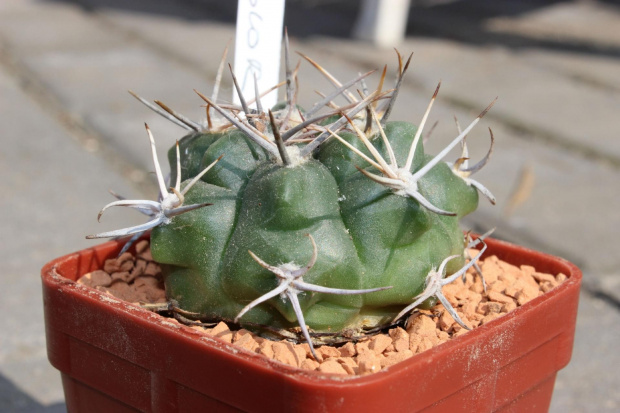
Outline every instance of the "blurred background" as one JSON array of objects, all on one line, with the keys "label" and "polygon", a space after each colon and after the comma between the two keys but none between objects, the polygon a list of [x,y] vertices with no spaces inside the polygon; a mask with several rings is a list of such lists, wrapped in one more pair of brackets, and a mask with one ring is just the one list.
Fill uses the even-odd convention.
[{"label": "blurred background", "polygon": [[[620,383],[618,341],[620,337],[620,134],[620,1],[573,1],[512,0],[410,1],[404,17],[379,34],[359,1],[288,0],[284,14],[293,50],[309,55],[343,82],[388,63],[388,85],[394,82],[397,62],[393,46],[404,54],[415,53],[391,119],[418,123],[439,80],[443,85],[427,125],[438,122],[428,142],[429,152],[435,152],[456,136],[455,115],[464,127],[497,96],[499,100],[468,139],[472,161],[482,158],[489,147],[488,127],[492,128],[497,141],[491,161],[477,176],[498,198],[496,207],[481,199],[480,209],[465,221],[468,228],[483,232],[496,225],[495,236],[569,259],[581,267],[584,277],[572,364],[558,374],[551,412],[620,411]],[[143,222],[141,215],[113,210],[97,224],[96,213],[111,199],[108,188],[132,198],[155,197],[156,189],[144,122],[153,130],[162,162],[166,151],[184,131],[150,111],[126,92],[131,89],[148,100],[158,99],[192,119],[203,120],[204,108],[192,88],[210,94],[225,44],[233,40],[237,3],[209,0],[1,0],[0,5],[0,223],[3,233],[0,255],[3,263],[0,312],[0,412],[60,412],[65,410],[59,374],[47,363],[39,276],[41,265],[55,257],[93,245],[84,235]],[[332,86],[305,62],[300,69],[300,102],[306,106],[317,99],[314,90],[330,91]],[[225,75],[220,98],[232,99],[229,77]],[[377,73],[368,82],[371,89],[379,82]]]}]

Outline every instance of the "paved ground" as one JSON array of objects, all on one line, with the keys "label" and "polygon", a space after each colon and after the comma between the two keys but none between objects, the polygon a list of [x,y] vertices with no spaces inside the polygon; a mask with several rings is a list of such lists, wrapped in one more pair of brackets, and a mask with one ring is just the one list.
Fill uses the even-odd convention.
[{"label": "paved ground", "polygon": [[[0,7],[0,128],[3,144],[0,153],[0,224],[6,236],[0,251],[5,287],[0,293],[0,311],[7,315],[0,322],[0,412],[57,412],[65,410],[59,377],[46,360],[38,270],[45,262],[64,253],[91,245],[83,235],[134,222],[140,217],[114,212],[97,225],[96,213],[109,199],[108,188],[132,196],[153,196],[154,188],[143,122],[150,123],[162,154],[183,132],[147,110],[126,93],[129,88],[150,99],[160,99],[194,119],[201,119],[200,103],[191,89],[210,91],[224,43],[233,37],[234,8],[209,0],[156,1],[84,0],[1,0]],[[482,156],[487,146],[486,126],[493,127],[498,142],[492,162],[478,177],[497,195],[499,207],[484,205],[467,223],[478,230],[498,226],[497,236],[563,256],[579,264],[585,273],[573,360],[558,376],[552,412],[618,411],[620,407],[620,379],[617,343],[620,338],[620,253],[616,232],[620,226],[620,119],[620,8],[616,2],[468,1],[412,10],[407,38],[399,49],[416,55],[393,118],[418,121],[437,82],[442,79],[442,90],[430,121],[441,120],[429,144],[436,148],[454,134],[453,114],[465,123],[499,94],[499,101],[471,139],[473,158]],[[347,38],[355,19],[351,1],[289,1],[286,19],[293,48],[312,56],[340,78],[349,79],[359,71],[381,67],[387,62],[394,73],[394,51],[377,50]],[[310,101],[315,88],[329,88],[310,68],[302,66],[301,96]],[[510,202],[522,175],[522,204]]]}]

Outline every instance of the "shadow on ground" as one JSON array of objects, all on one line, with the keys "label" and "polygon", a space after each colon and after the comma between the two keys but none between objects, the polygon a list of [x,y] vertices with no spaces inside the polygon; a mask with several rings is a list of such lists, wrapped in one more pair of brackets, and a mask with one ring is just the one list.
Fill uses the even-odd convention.
[{"label": "shadow on ground", "polygon": [[[574,3],[574,1],[554,0],[468,0],[424,7],[411,8],[408,23],[407,36],[433,37],[453,40],[472,45],[499,46],[510,49],[539,49],[549,51],[569,52],[604,57],[620,57],[620,48],[609,45],[593,44],[589,42],[572,39],[568,37],[555,38],[549,37],[542,38],[510,33],[499,33],[488,30],[485,23],[490,19],[500,17],[516,17],[530,13],[562,3]],[[598,2],[608,7],[620,9],[620,1],[616,0]]]},{"label": "shadow on ground", "polygon": [[65,403],[56,403],[49,405],[43,405],[25,393],[12,382],[0,373],[0,410],[4,413],[66,413],[66,407]]},{"label": "shadow on ground", "polygon": [[[512,49],[533,48],[551,51],[562,51],[601,56],[620,57],[620,48],[613,46],[598,45],[570,39],[536,38],[517,34],[492,32],[487,29],[485,22],[492,18],[501,17],[516,17],[562,3],[574,3],[568,0],[447,0],[413,0],[409,13],[407,36],[430,37],[457,40],[464,43],[479,45],[496,45]],[[58,2],[74,4],[90,12],[106,10],[163,15],[193,21],[211,21],[223,23],[235,23],[237,2],[214,0],[179,0],[175,1],[163,0],[150,1],[144,0],[40,0],[50,2]],[[286,4],[285,24],[296,37],[301,38],[320,36],[347,38],[352,31],[359,11],[359,2],[352,0],[288,0]],[[620,0],[598,0],[607,7],[620,8]]]}]

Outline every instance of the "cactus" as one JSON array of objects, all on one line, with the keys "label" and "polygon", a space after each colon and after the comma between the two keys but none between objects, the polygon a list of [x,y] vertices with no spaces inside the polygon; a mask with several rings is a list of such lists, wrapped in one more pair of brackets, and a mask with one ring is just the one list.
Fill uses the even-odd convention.
[{"label": "cactus", "polygon": [[[217,103],[217,91],[211,99],[197,92],[206,102],[208,120],[205,126],[187,119],[158,101],[159,108],[134,94],[140,101],[190,131],[168,153],[174,185],[168,192],[159,164],[152,135],[147,126],[160,192],[159,201],[130,201],[122,198],[105,206],[99,216],[110,206],[129,206],[150,215],[147,224],[89,236],[89,238],[136,236],[151,228],[151,253],[164,269],[167,296],[172,306],[186,318],[205,321],[224,320],[240,323],[248,328],[299,329],[314,353],[310,332],[346,335],[385,325],[402,318],[429,299],[438,298],[458,322],[467,328],[441,293],[441,286],[461,276],[481,255],[467,259],[465,249],[483,241],[465,242],[458,220],[477,209],[479,192],[495,203],[490,191],[469,176],[484,166],[492,151],[480,163],[469,168],[465,137],[489,109],[490,105],[437,156],[426,155],[420,134],[439,90],[438,86],[419,125],[387,121],[409,62],[404,63],[400,55],[396,88],[382,92],[385,68],[377,89],[369,94],[363,80],[371,71],[343,85],[310,58],[302,56],[326,75],[336,89],[306,112],[295,106],[295,74],[288,61],[288,43],[285,39],[287,102],[265,112],[257,90],[255,111],[240,93],[241,107]],[[443,162],[446,153],[461,143],[462,155],[455,163]],[[355,83],[362,83],[361,99],[347,90]],[[349,102],[339,108],[331,101],[340,94]],[[316,115],[323,106],[332,107],[326,113]]]}]

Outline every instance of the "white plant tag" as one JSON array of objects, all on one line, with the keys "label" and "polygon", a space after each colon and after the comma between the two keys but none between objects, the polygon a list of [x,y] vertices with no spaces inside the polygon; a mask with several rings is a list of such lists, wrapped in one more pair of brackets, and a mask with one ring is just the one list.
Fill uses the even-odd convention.
[{"label": "white plant tag", "polygon": [[[234,71],[245,99],[250,100],[255,97],[254,75],[256,75],[259,93],[265,91],[278,83],[280,66],[285,0],[238,0],[234,65]],[[261,99],[263,108],[269,108],[275,105],[279,97],[276,90]],[[233,90],[233,103],[241,103],[235,89]]]}]

